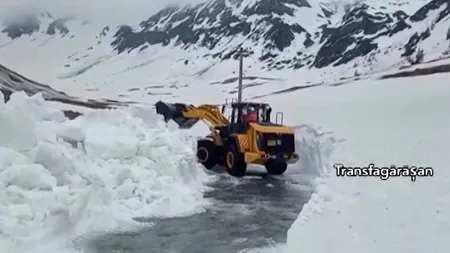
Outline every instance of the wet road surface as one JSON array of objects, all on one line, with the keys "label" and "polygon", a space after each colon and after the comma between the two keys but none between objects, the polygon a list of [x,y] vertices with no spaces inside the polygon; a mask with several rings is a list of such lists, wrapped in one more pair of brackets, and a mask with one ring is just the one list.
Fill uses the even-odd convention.
[{"label": "wet road surface", "polygon": [[219,173],[220,180],[210,184],[211,190],[204,195],[215,204],[205,212],[187,217],[160,219],[149,219],[155,225],[151,228],[131,233],[119,234],[105,234],[92,239],[88,243],[89,251],[100,253],[198,253],[206,252],[225,253],[241,252],[247,249],[258,248],[274,244],[286,242],[286,233],[292,223],[296,218],[302,207],[310,199],[311,191],[306,186],[294,179],[288,173],[280,177],[264,176],[259,175],[253,176],[247,176],[241,179],[233,178],[224,173]]}]

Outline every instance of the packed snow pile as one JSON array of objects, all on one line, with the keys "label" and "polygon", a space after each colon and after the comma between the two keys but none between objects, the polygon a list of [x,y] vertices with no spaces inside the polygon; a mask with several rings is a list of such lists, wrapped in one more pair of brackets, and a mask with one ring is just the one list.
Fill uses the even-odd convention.
[{"label": "packed snow pile", "polygon": [[195,139],[176,131],[159,119],[152,111],[142,107],[131,107],[121,110],[97,111],[69,122],[60,110],[55,109],[38,94],[31,97],[22,92],[13,94],[9,102],[0,104],[0,252],[35,252],[36,242],[47,237],[55,241],[56,236],[69,239],[88,233],[123,228],[138,225],[132,218],[142,216],[180,216],[202,211],[207,202],[203,199],[204,183],[211,179],[196,162],[194,149]]}]

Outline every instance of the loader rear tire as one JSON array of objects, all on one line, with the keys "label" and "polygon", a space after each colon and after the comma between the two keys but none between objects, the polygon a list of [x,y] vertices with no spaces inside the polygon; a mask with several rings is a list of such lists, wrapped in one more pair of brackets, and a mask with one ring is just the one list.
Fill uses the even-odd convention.
[{"label": "loader rear tire", "polygon": [[217,148],[213,141],[209,140],[199,140],[197,143],[197,156],[198,162],[202,164],[206,169],[210,170],[215,166],[217,165],[218,161]]},{"label": "loader rear tire", "polygon": [[287,164],[283,161],[276,160],[274,159],[270,159],[265,163],[265,167],[267,171],[269,174],[278,175],[282,175],[287,169]]},{"label": "loader rear tire", "polygon": [[245,163],[245,159],[244,154],[243,154],[237,150],[237,149],[234,145],[230,145],[227,149],[225,155],[225,166],[228,173],[229,174],[236,177],[242,177],[246,175],[247,164]]}]

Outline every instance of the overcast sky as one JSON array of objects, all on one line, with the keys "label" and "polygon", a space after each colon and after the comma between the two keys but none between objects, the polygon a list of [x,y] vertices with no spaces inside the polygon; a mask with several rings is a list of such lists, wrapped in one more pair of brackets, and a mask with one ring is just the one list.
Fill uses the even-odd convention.
[{"label": "overcast sky", "polygon": [[119,22],[130,19],[138,19],[143,17],[147,17],[164,7],[170,4],[177,4],[182,3],[187,4],[203,2],[206,0],[0,0],[0,15],[29,11],[47,11],[51,13],[55,16],[72,15],[78,16],[80,18],[94,20],[105,20],[109,21],[120,20]]}]

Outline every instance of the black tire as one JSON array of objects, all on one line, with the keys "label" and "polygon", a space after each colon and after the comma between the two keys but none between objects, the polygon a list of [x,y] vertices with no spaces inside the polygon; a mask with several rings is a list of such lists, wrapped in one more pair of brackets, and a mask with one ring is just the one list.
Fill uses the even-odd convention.
[{"label": "black tire", "polygon": [[217,148],[213,141],[209,140],[199,140],[197,143],[197,156],[198,162],[202,164],[206,169],[211,170],[218,163]]},{"label": "black tire", "polygon": [[238,148],[231,144],[227,149],[225,153],[224,161],[226,169],[228,173],[229,174],[236,177],[241,177],[245,176],[247,167],[247,165],[245,162],[244,154],[243,154],[236,149]]},{"label": "black tire", "polygon": [[265,163],[265,167],[267,171],[269,174],[278,175],[282,175],[287,169],[287,164],[283,161],[276,160],[272,159],[270,159]]}]

